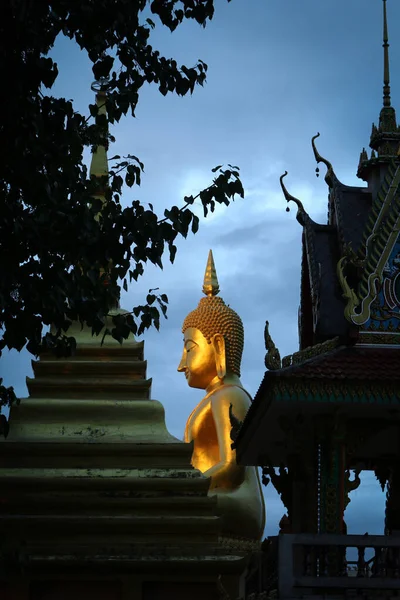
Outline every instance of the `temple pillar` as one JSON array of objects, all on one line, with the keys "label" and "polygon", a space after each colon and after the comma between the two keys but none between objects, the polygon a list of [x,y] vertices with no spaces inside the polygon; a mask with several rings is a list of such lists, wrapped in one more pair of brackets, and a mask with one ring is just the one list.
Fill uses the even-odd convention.
[{"label": "temple pillar", "polygon": [[345,506],[346,482],[345,474],[346,464],[345,423],[337,419],[332,422],[324,417],[318,419],[317,437],[318,447],[319,511],[319,533],[345,534],[345,528],[343,519]]},{"label": "temple pillar", "polygon": [[292,489],[291,512],[290,518],[291,524],[291,531],[294,533],[317,533],[317,455],[311,446],[310,448],[304,449],[303,455],[297,455],[291,458],[289,470],[292,474]]},{"label": "temple pillar", "polygon": [[320,443],[320,533],[344,533],[343,517],[344,513],[344,490],[345,482],[344,445],[340,443],[328,443]]}]

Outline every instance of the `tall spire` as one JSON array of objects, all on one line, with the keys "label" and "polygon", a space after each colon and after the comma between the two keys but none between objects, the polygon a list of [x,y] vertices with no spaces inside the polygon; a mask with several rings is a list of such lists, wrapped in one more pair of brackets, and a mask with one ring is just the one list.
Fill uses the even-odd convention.
[{"label": "tall spire", "polygon": [[384,75],[383,98],[383,106],[387,107],[391,106],[390,91],[390,85],[389,62],[389,51],[388,34],[387,19],[386,0],[383,0],[383,37],[384,59]]},{"label": "tall spire", "polygon": [[219,292],[219,285],[218,281],[214,262],[213,257],[212,251],[210,248],[204,279],[203,286],[202,290],[205,295],[209,297],[216,296]]},{"label": "tall spire", "polygon": [[388,26],[387,19],[387,0],[383,0],[383,39],[384,61],[383,88],[383,105],[380,111],[378,125],[373,124],[370,140],[371,154],[369,158],[365,148],[361,153],[358,167],[357,176],[369,183],[376,177],[381,181],[387,169],[389,163],[393,160],[398,160],[400,144],[400,128],[397,124],[395,108],[391,105],[390,90],[389,59]]},{"label": "tall spire", "polygon": [[[90,170],[90,178],[96,182],[95,192],[92,197],[100,200],[104,206],[106,202],[106,191],[108,184],[108,178],[109,172],[108,165],[107,150],[104,143],[100,143],[96,148],[92,155]],[[98,123],[102,126],[104,122],[105,130],[103,134],[108,135],[108,124],[106,104],[108,78],[100,78],[91,85],[91,89],[96,93],[96,104],[98,109],[96,119],[97,121],[99,117],[105,117],[105,122],[102,118],[103,123]],[[119,299],[115,302],[114,309],[118,311],[120,307]],[[107,275],[104,280],[107,286],[109,281]],[[100,273],[103,277],[105,270],[101,268]],[[112,263],[109,261],[110,268]]]},{"label": "tall spire", "polygon": [[[92,156],[90,171],[90,177],[95,178],[108,177],[108,167],[107,152],[104,145],[98,145]],[[97,81],[92,84],[91,88],[96,94],[96,104],[98,108],[98,116],[103,116],[107,117],[106,104],[106,86],[107,80],[103,79]]]}]

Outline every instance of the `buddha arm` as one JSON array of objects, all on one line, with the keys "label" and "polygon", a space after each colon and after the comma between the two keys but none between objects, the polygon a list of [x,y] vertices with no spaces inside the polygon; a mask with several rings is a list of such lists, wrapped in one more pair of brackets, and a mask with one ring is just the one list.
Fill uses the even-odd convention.
[{"label": "buddha arm", "polygon": [[245,467],[236,463],[236,451],[231,448],[232,441],[230,437],[231,427],[229,416],[229,407],[232,403],[234,413],[238,418],[243,419],[246,412],[246,408],[241,391],[236,389],[229,388],[218,393],[213,397],[211,403],[212,413],[216,429],[218,441],[220,457],[220,461],[207,470],[204,475],[212,478],[210,486],[210,491],[217,488],[226,490],[235,489],[241,485],[244,479],[245,473]]}]

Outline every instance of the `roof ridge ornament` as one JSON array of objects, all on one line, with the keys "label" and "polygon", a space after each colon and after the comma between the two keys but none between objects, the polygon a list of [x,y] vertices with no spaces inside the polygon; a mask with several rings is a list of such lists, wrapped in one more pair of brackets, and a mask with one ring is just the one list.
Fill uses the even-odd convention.
[{"label": "roof ridge ornament", "polygon": [[389,56],[388,30],[387,23],[387,17],[386,0],[383,0],[383,38],[384,60],[383,101],[383,107],[391,107],[390,88]]},{"label": "roof ridge ornament", "polygon": [[290,355],[284,356],[282,359],[282,368],[285,368],[294,366],[337,349],[343,344],[339,336],[337,336],[315,345],[309,346]]},{"label": "roof ridge ornament", "polygon": [[264,335],[265,348],[267,352],[264,359],[265,365],[268,370],[276,370],[282,367],[281,359],[279,350],[276,346],[270,334],[269,329],[269,321],[267,320],[265,324]]},{"label": "roof ridge ornament", "polygon": [[220,290],[214,261],[213,256],[212,250],[210,248],[207,262],[202,290],[205,295],[209,297],[216,296]]},{"label": "roof ridge ornament", "polygon": [[[285,173],[280,176],[280,184],[284,195],[287,202],[293,201],[297,205],[298,209],[296,217],[297,221],[302,225],[304,225],[304,220],[307,214],[301,201],[297,198],[290,194],[287,189],[283,182],[283,178],[287,176],[288,172],[286,170]],[[286,209],[288,213],[290,210],[289,206]]]}]

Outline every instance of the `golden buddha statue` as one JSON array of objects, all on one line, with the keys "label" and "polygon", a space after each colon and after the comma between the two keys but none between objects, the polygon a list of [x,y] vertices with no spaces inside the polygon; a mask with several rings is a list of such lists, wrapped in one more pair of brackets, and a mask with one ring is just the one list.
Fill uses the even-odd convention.
[{"label": "golden buddha statue", "polygon": [[206,395],[193,410],[186,423],[184,441],[194,443],[192,465],[211,479],[209,494],[217,496],[219,513],[223,519],[223,534],[259,540],[263,533],[265,521],[265,507],[257,468],[238,465],[236,461],[236,451],[231,448],[231,437],[230,407],[237,420],[243,421],[252,399],[240,382],[240,368],[244,342],[243,324],[239,316],[217,296],[219,289],[212,253],[210,249],[203,288],[206,297],[201,299],[198,307],[187,316],[183,324],[184,346],[182,358],[178,367],[178,372],[184,372],[189,386],[206,390]]}]

